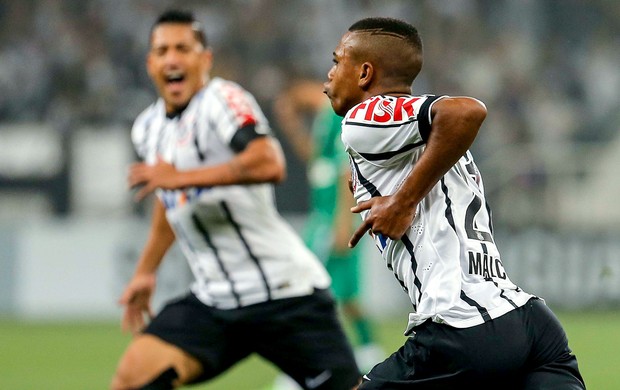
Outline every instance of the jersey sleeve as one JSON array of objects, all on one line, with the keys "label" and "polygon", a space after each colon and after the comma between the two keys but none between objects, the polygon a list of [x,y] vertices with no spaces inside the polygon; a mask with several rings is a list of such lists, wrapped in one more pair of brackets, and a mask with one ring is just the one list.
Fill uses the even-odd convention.
[{"label": "jersey sleeve", "polygon": [[267,135],[265,134],[261,134],[256,131],[256,124],[247,124],[242,127],[235,133],[230,142],[231,148],[237,153],[245,149],[248,144],[253,140]]},{"label": "jersey sleeve", "polygon": [[432,121],[431,112],[431,108],[434,103],[439,100],[446,96],[442,96],[428,95],[425,101],[421,105],[418,112],[418,125],[420,134],[422,138],[426,143],[430,134]]},{"label": "jersey sleeve", "polygon": [[377,164],[382,165],[406,155],[411,151],[424,145],[430,132],[431,122],[430,109],[433,103],[441,98],[431,95],[398,97],[390,96],[375,96],[355,106],[348,112],[343,121],[342,140],[347,151],[354,152],[366,160]]},{"label": "jersey sleeve", "polygon": [[213,119],[216,123],[216,130],[223,141],[229,145],[233,151],[238,152],[244,149],[254,139],[270,134],[270,130],[267,120],[255,99],[251,94],[236,84],[231,82],[223,82],[219,89],[218,94],[220,109],[215,114]]}]

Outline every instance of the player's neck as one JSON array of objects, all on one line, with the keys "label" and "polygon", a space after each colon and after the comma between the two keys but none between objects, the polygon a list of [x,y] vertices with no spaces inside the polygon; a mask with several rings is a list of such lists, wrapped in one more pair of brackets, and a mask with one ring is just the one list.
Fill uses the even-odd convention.
[{"label": "player's neck", "polygon": [[381,93],[381,95],[388,96],[400,97],[405,96],[410,96],[411,94],[411,92],[399,91],[387,91],[389,92],[385,92]]}]

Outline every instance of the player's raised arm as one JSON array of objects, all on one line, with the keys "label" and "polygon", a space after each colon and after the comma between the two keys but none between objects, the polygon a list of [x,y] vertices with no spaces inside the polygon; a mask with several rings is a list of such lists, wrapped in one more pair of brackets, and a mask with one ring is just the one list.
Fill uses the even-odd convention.
[{"label": "player's raised arm", "polygon": [[448,97],[436,101],[431,108],[432,121],[430,134],[424,152],[403,184],[394,195],[394,201],[402,207],[402,212],[413,212],[416,206],[428,193],[437,182],[465,153],[471,146],[486,115],[487,111],[483,103],[476,99],[467,97]]},{"label": "player's raised arm", "polygon": [[353,207],[351,211],[355,213],[370,209],[371,211],[363,222],[353,234],[349,243],[350,248],[354,246],[368,230],[392,239],[400,239],[411,225],[417,204],[423,199],[443,175],[462,157],[472,144],[486,115],[486,108],[482,102],[473,98],[465,97],[448,97],[436,101],[431,108],[432,121],[430,134],[424,152],[406,179],[396,192],[392,196],[374,197]]}]

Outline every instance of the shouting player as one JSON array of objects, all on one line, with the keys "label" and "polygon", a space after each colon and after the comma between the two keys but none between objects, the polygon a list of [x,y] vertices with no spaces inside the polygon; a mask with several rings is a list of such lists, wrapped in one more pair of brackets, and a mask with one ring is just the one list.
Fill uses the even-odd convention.
[{"label": "shouting player", "polygon": [[507,276],[494,240],[490,211],[486,203],[481,176],[468,150],[486,116],[486,107],[473,97],[413,96],[411,86],[422,65],[422,44],[416,28],[405,22],[388,18],[367,18],[354,23],[344,35],[333,53],[334,64],[328,74],[325,90],[336,113],[344,117],[341,137],[349,156],[352,172],[352,188],[357,204],[351,211],[361,214],[363,221],[351,238],[349,246],[355,246],[363,235],[370,233],[390,269],[410,298],[412,308],[406,333],[409,337],[400,349],[365,375],[359,389],[585,389],[584,384],[562,326],[542,300],[520,289]]},{"label": "shouting player", "polygon": [[[352,389],[359,383],[360,376],[351,347],[337,318],[334,301],[328,290],[330,279],[325,269],[275,209],[272,184],[283,179],[285,172],[283,156],[263,114],[252,96],[238,85],[225,79],[209,77],[212,58],[203,29],[190,12],[168,11],[160,16],[151,30],[147,68],[161,98],[139,115],[134,124],[132,137],[137,153],[144,160],[130,167],[129,185],[140,188],[136,198],[141,199],[152,191],[157,194],[149,236],[134,273],[120,300],[125,307],[122,326],[136,335],[120,360],[111,389],[169,389],[214,378],[253,352],[261,355],[297,381],[305,389]],[[190,294],[168,303],[144,328],[144,315],[151,316],[150,299],[155,288],[156,270],[175,238],[179,243],[195,276]]]}]

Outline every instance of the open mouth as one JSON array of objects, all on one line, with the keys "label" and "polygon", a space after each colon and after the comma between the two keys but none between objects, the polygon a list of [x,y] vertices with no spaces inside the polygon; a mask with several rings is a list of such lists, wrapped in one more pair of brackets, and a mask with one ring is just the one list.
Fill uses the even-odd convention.
[{"label": "open mouth", "polygon": [[165,79],[167,84],[170,85],[177,85],[182,83],[185,79],[185,75],[181,72],[176,71],[174,72],[170,72],[166,74],[165,75]]}]

